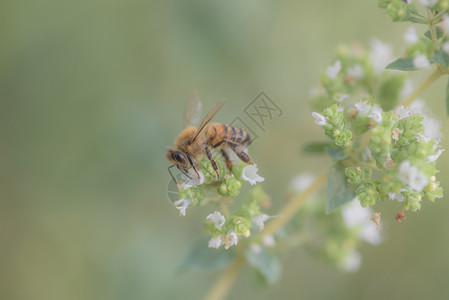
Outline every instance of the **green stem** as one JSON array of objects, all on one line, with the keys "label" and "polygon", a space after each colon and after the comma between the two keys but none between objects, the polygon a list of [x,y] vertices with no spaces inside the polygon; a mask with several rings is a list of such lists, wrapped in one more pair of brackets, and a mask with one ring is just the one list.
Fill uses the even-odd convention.
[{"label": "green stem", "polygon": [[430,9],[427,10],[428,20],[429,29],[431,36],[431,37],[433,41],[436,41],[437,39],[434,26],[434,20],[431,14],[431,13]]},{"label": "green stem", "polygon": [[409,105],[420,95],[433,83],[441,76],[446,73],[445,72],[442,68],[438,66],[438,67],[425,81],[408,96],[402,103],[405,107]]}]

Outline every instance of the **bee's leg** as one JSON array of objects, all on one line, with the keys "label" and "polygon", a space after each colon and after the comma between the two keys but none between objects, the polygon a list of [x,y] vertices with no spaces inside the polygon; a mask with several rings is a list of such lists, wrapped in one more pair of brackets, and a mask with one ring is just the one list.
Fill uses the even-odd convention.
[{"label": "bee's leg", "polygon": [[217,175],[218,180],[220,180],[220,176],[218,171],[218,167],[214,159],[213,158],[212,154],[208,147],[205,147],[206,154],[212,165],[212,166],[214,169]]},{"label": "bee's leg", "polygon": [[221,149],[222,154],[225,159],[226,165],[229,170],[232,171],[233,166],[231,161],[228,155],[224,149]]},{"label": "bee's leg", "polygon": [[190,155],[187,155],[187,157],[192,167],[197,175],[198,179],[202,179],[201,178],[199,174],[192,158]]},{"label": "bee's leg", "polygon": [[242,150],[241,151],[241,146],[237,144],[232,141],[228,140],[224,140],[236,154],[242,161],[248,164],[253,164],[249,155]]}]

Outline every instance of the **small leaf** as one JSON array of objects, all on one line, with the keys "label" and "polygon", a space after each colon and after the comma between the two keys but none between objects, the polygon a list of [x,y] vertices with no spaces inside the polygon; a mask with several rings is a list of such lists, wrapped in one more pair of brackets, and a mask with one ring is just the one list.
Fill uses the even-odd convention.
[{"label": "small leaf", "polygon": [[414,65],[413,62],[413,58],[409,58],[411,57],[407,58],[400,58],[394,61],[387,66],[386,69],[393,69],[406,71],[410,71],[417,70]]},{"label": "small leaf", "polygon": [[449,116],[449,80],[446,88],[446,111],[448,116]]},{"label": "small leaf", "polygon": [[345,149],[340,147],[336,147],[330,146],[325,148],[326,152],[334,159],[338,161],[338,160],[342,160],[347,158],[349,156],[345,153]]},{"label": "small leaf", "polygon": [[[438,26],[435,29],[435,31],[437,40],[441,39],[444,35],[445,34],[443,30]],[[431,35],[430,30],[427,30],[424,34],[425,36],[431,40],[432,40],[432,39]]]},{"label": "small leaf", "polygon": [[445,67],[448,67],[449,65],[449,55],[448,55],[443,51],[440,49],[434,54],[433,59],[436,62],[441,65]]},{"label": "small leaf", "polygon": [[331,143],[327,142],[313,142],[307,144],[302,147],[301,152],[305,154],[321,154],[325,153],[325,148],[331,146]]},{"label": "small leaf", "polygon": [[263,247],[260,253],[255,253],[251,251],[247,251],[245,255],[247,261],[264,279],[267,284],[273,284],[279,281],[281,274],[281,267],[282,269],[281,263],[279,257],[267,251]]},{"label": "small leaf", "polygon": [[344,169],[341,164],[337,163],[332,166],[329,170],[328,176],[327,191],[327,213],[332,211],[355,198],[355,192],[354,188],[348,186],[346,176],[345,177]]},{"label": "small leaf", "polygon": [[411,16],[407,18],[403,21],[409,21],[413,23],[423,24],[427,24],[428,23],[424,20],[416,17]]},{"label": "small leaf", "polygon": [[208,240],[202,240],[194,246],[191,250],[186,256],[183,261],[178,268],[179,271],[190,269],[195,270],[204,270],[221,269],[227,266],[235,256],[235,253],[231,250],[225,250],[223,247],[218,249],[208,248]]}]

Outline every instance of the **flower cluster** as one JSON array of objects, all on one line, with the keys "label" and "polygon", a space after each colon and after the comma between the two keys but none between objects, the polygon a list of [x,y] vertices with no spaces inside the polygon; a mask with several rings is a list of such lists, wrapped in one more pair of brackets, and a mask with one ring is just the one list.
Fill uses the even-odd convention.
[{"label": "flower cluster", "polygon": [[[426,198],[433,202],[437,198],[441,198],[443,194],[436,177],[436,161],[444,150],[439,145],[441,134],[439,130],[440,122],[433,118],[423,101],[417,100],[408,107],[396,104],[409,93],[408,85],[401,75],[375,71],[374,62],[364,61],[366,57],[381,58],[377,45],[368,54],[358,47],[340,47],[338,59],[330,68],[335,72],[329,73],[329,67],[321,79],[321,93],[310,99],[314,108],[323,109],[322,113],[314,112],[315,123],[323,128],[326,135],[332,141],[327,148],[328,152],[343,168],[347,181],[347,188],[354,191],[362,207],[374,206],[378,201],[390,199],[402,202],[402,210],[420,211],[422,198]],[[360,76],[354,79],[351,75],[356,67]],[[390,79],[395,85],[387,84],[382,78]],[[335,64],[339,66],[338,71],[334,70]],[[384,56],[388,53],[382,50]],[[381,48],[387,49],[388,45]]]},{"label": "flower cluster", "polygon": [[247,181],[251,185],[256,185],[257,182],[263,182],[264,178],[257,174],[258,170],[257,165],[247,165],[243,163],[237,163],[233,168],[233,173],[226,168],[223,157],[216,156],[215,159],[219,167],[219,172],[221,180],[217,182],[217,176],[210,162],[207,158],[203,158],[197,165],[198,171],[200,178],[191,169],[188,174],[181,174],[181,179],[178,183],[178,194],[179,200],[174,202],[175,207],[179,210],[181,216],[185,216],[187,208],[194,206],[198,206],[214,205],[224,210],[223,213],[217,210],[207,216],[205,222],[206,230],[212,237],[207,245],[211,248],[218,248],[223,244],[226,250],[232,246],[237,245],[239,237],[249,237],[253,226],[259,230],[263,230],[264,224],[270,217],[260,211],[260,207],[268,198],[260,186],[254,187],[243,201],[237,206],[233,204],[234,211],[230,212],[229,208],[233,203],[233,199],[239,196],[243,181]]}]

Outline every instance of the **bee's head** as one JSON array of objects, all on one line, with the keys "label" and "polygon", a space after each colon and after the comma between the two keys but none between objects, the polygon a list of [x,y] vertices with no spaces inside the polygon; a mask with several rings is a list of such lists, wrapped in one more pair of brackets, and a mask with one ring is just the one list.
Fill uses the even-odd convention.
[{"label": "bee's head", "polygon": [[190,167],[188,162],[187,155],[180,151],[176,149],[172,148],[168,148],[166,154],[167,159],[175,165],[182,171],[187,172]]}]

